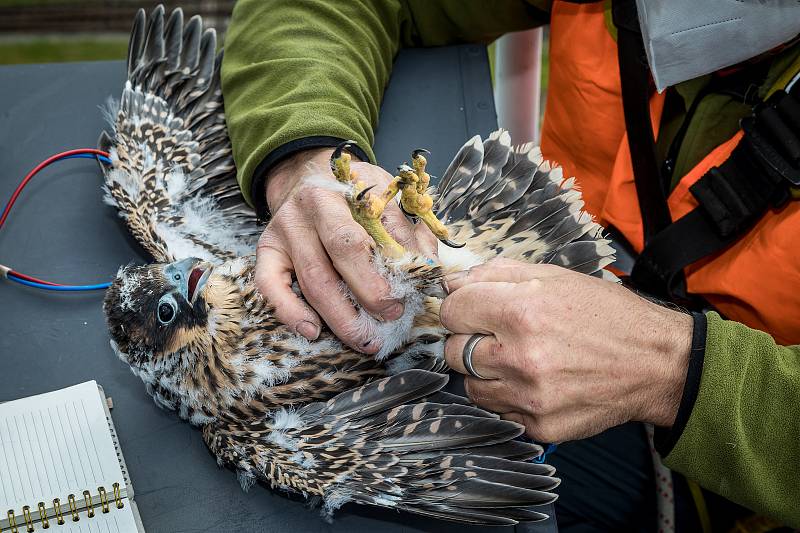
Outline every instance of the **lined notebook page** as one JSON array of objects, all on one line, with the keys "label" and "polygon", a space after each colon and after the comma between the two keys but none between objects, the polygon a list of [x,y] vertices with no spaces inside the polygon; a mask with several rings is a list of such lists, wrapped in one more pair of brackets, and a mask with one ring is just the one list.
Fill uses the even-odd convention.
[{"label": "lined notebook page", "polygon": [[8,508],[20,513],[23,506],[28,505],[35,510],[39,501],[51,508],[53,499],[58,498],[66,505],[68,494],[74,494],[80,507],[83,502],[83,491],[88,490],[97,499],[97,488],[102,485],[110,495],[112,483],[119,483],[124,497],[126,488],[106,417],[103,402],[96,383],[92,381],[53,392],[0,404],[0,513],[1,519]]}]

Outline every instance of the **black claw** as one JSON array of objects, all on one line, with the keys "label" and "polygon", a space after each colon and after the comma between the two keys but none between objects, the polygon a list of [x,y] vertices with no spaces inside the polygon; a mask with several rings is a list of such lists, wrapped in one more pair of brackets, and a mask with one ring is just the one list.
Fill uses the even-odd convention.
[{"label": "black claw", "polygon": [[424,153],[430,155],[431,152],[426,149],[422,148],[417,148],[419,149],[415,149],[412,153],[412,157],[415,158],[419,156],[419,154]]},{"label": "black claw", "polygon": [[404,171],[409,172],[413,172],[413,168],[410,167],[407,163],[403,163],[403,164],[397,167],[397,169],[399,173]]},{"label": "black claw", "polygon": [[363,190],[357,195],[356,199],[359,201],[363,200],[364,196],[373,188],[375,187],[374,185],[369,187],[368,187]]},{"label": "black claw", "polygon": [[459,244],[452,241],[448,239],[439,239],[441,242],[448,246],[452,248],[461,248],[465,247],[466,243]]},{"label": "black claw", "polygon": [[401,210],[412,223],[416,225],[419,221],[419,217],[417,215],[410,213],[404,209],[402,202],[399,202],[399,206]]},{"label": "black claw", "polygon": [[355,141],[351,140],[347,140],[337,145],[335,149],[330,158],[330,166],[332,170],[335,170],[335,166],[334,161],[341,157],[343,151],[350,148],[354,145],[358,145]]}]

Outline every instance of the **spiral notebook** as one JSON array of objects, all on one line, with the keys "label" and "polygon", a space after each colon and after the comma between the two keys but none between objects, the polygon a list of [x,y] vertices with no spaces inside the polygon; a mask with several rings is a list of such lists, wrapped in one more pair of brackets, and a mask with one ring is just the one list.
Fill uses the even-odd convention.
[{"label": "spiral notebook", "polygon": [[40,395],[0,404],[0,533],[65,532],[100,533],[139,533],[144,531],[133,497],[133,490],[120,448],[103,389],[93,380],[79,385]]}]

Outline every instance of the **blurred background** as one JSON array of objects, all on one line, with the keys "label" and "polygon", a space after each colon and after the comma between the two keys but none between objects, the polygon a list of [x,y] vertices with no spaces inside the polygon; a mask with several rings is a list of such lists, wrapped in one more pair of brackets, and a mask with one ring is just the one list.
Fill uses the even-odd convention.
[{"label": "blurred background", "polygon": [[[204,18],[206,27],[213,27],[217,29],[221,45],[235,0],[0,0],[0,65],[125,59],[128,37],[134,15],[140,7],[149,11],[162,2],[169,12],[176,7],[183,8],[186,19],[198,13]],[[500,126],[509,129],[516,140],[538,140],[548,76],[547,28],[506,35],[490,46],[488,53]]]},{"label": "blurred background", "polygon": [[128,35],[135,12],[141,7],[149,10],[159,3],[164,3],[168,10],[179,6],[183,8],[186,16],[201,14],[208,25],[216,28],[223,35],[235,0],[183,0],[176,2],[169,1],[125,0],[0,0],[0,64],[40,63],[53,62],[121,59],[125,57]]}]

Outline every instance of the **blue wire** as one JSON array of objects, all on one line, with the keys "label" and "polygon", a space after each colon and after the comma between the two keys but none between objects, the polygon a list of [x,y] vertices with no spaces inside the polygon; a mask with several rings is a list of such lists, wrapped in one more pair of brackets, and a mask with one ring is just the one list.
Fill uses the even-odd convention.
[{"label": "blue wire", "polygon": [[42,284],[21,279],[9,273],[7,279],[23,285],[46,290],[61,292],[74,292],[107,289],[112,283],[104,283],[92,285],[74,285],[54,286]]},{"label": "blue wire", "polygon": [[92,154],[72,154],[74,155],[65,156],[58,159],[57,161],[68,159],[84,158],[85,159],[96,159],[106,164],[111,164],[111,160],[105,156]]}]

